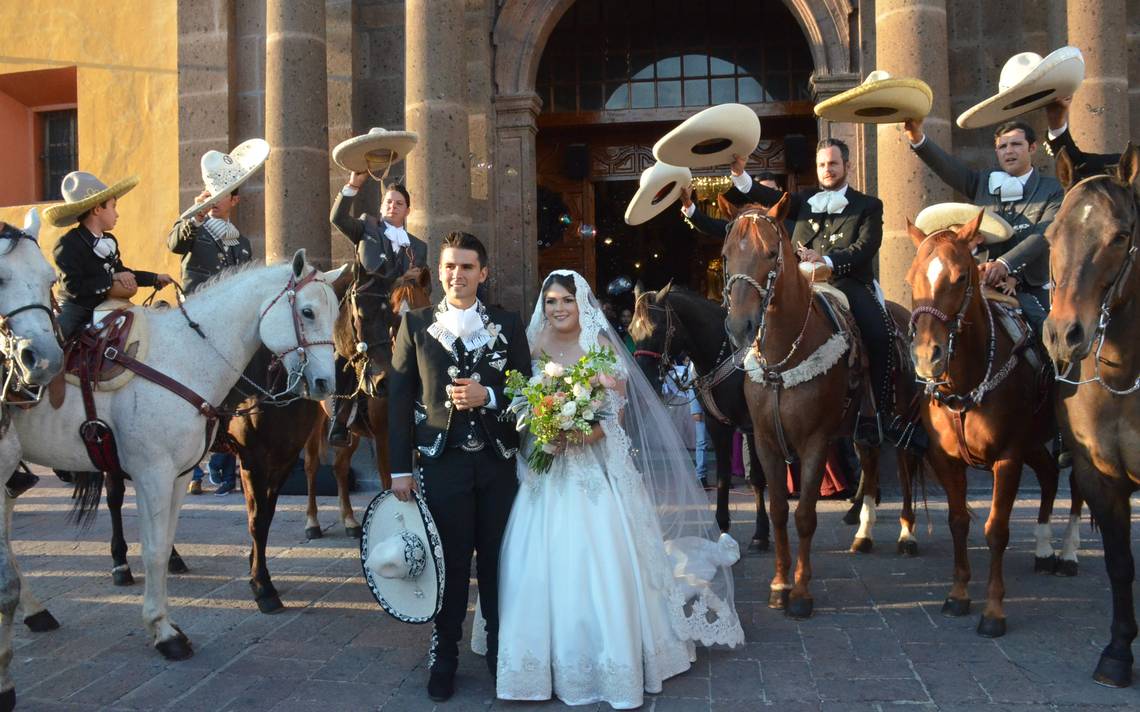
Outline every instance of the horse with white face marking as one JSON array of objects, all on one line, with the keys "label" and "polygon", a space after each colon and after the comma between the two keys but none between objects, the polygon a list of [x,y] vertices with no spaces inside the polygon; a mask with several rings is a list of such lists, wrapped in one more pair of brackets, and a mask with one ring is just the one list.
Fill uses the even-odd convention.
[{"label": "horse with white face marking", "polygon": [[[32,398],[57,375],[63,364],[63,352],[58,340],[51,310],[51,288],[56,275],[44,257],[36,241],[39,230],[38,213],[33,209],[29,212],[22,232],[0,222],[0,375],[0,410],[0,477],[7,478],[17,467],[22,457],[17,433],[10,426],[9,397],[26,402]],[[24,614],[47,614],[21,583],[20,575],[10,548],[9,529],[12,500],[4,487],[0,487],[0,580],[0,710],[12,709],[15,704],[15,693],[8,667],[12,658],[12,624],[23,593],[25,598]]]},{"label": "horse with white face marking", "polygon": [[[170,619],[167,610],[166,569],[185,488],[183,480],[208,447],[217,423],[209,417],[240,377],[244,366],[262,344],[277,356],[292,388],[317,401],[331,394],[334,382],[332,334],[338,303],[329,283],[340,273],[320,273],[307,264],[303,250],[297,252],[291,263],[236,270],[187,298],[182,310],[146,310],[150,346],[144,364],[181,387],[182,393],[139,374],[117,390],[93,392],[97,415],[114,430],[122,472],[130,475],[136,491],[145,573],[143,619],[157,649],[171,660],[193,655],[189,640]],[[61,470],[80,472],[92,470],[92,462],[78,430],[86,418],[80,387],[68,383],[66,399],[58,410],[46,403],[12,414],[25,459]],[[88,497],[82,497],[81,514],[97,505],[102,475],[89,484]],[[201,401],[197,408],[189,402],[186,391]]]}]

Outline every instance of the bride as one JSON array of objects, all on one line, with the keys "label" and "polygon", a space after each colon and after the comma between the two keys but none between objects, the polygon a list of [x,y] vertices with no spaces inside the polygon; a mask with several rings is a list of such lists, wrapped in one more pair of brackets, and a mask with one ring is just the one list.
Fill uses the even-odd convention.
[{"label": "bride", "polygon": [[551,361],[569,367],[596,345],[612,349],[618,355],[617,382],[609,391],[605,414],[590,434],[565,443],[548,473],[536,474],[518,457],[520,488],[503,538],[500,575],[500,625],[497,673],[497,697],[514,700],[546,700],[554,695],[570,706],[604,702],[621,709],[641,706],[645,692],[660,693],[663,680],[686,671],[694,659],[695,644],[734,646],[743,642],[743,632],[733,605],[730,565],[740,556],[736,542],[726,534],[716,539],[708,502],[692,473],[692,464],[663,405],[604,316],[582,275],[559,269],[547,277],[526,334],[536,361],[544,352]]}]

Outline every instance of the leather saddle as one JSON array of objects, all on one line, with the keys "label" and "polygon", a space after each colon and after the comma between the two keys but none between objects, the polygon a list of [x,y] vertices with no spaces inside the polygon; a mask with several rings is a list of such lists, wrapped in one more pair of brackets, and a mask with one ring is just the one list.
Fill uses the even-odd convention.
[{"label": "leather saddle", "polygon": [[[111,360],[106,356],[122,353],[140,361],[145,361],[148,349],[148,330],[145,310],[133,307],[127,302],[116,300],[111,304],[105,303],[96,309],[93,324],[82,331],[65,345],[65,379],[73,385],[81,385],[82,374],[94,384],[95,390],[105,392],[114,391],[123,387],[135,376],[134,372]],[[106,306],[113,307],[107,311]]]}]

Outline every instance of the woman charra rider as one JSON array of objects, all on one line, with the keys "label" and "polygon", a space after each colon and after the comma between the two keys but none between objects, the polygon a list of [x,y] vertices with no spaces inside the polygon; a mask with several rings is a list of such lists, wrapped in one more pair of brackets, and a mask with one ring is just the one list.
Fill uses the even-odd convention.
[{"label": "woman charra rider", "polygon": [[60,327],[65,340],[69,340],[90,322],[95,308],[109,298],[131,299],[140,286],[160,288],[174,282],[170,275],[131,269],[123,265],[116,238],[109,232],[118,221],[117,200],[138,184],[138,177],[131,177],[108,186],[90,173],[75,170],[63,178],[61,190],[65,202],[47,208],[44,213],[46,219],[55,227],[67,227],[79,223],[61,237],[53,251],[53,257],[60,276]]}]

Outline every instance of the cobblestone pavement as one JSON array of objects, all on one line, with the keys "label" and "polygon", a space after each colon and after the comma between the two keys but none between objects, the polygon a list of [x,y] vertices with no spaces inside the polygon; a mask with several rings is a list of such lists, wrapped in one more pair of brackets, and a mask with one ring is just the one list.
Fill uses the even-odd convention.
[{"label": "cobblestone pavement", "polygon": [[[248,541],[244,505],[239,495],[187,497],[176,541],[192,572],[170,578],[172,616],[195,643],[194,658],[167,664],[149,645],[141,624],[142,572],[136,543],[129,555],[139,583],[132,588],[114,588],[109,578],[109,519],[104,511],[89,530],[77,530],[63,520],[69,494],[54,477],[47,477],[19,501],[12,534],[26,579],[64,626],[55,632],[34,635],[18,624],[12,669],[22,710],[322,710],[381,710],[397,712],[433,709],[424,691],[428,627],[401,625],[380,611],[360,579],[357,543],[337,524],[333,499],[321,503],[325,538],[307,543],[303,538],[303,498],[282,497],[270,542],[271,572],[288,610],[273,616],[258,614],[246,582]],[[906,560],[895,555],[897,502],[884,502],[875,530],[876,552],[857,556],[845,552],[854,531],[840,522],[845,503],[823,502],[814,558],[815,617],[798,623],[766,607],[772,554],[748,557],[736,566],[736,600],[749,642],[737,650],[702,651],[692,671],[667,682],[663,694],[646,697],[645,710],[873,710],[1055,710],[1140,708],[1140,689],[1111,690],[1093,685],[1089,676],[1108,631],[1109,592],[1098,541],[1084,524],[1080,577],[1067,579],[1032,574],[1032,525],[1037,502],[1031,493],[1018,499],[1007,566],[1009,633],[995,641],[974,634],[988,566],[982,527],[989,503],[982,489],[970,497],[977,518],[971,532],[974,616],[946,620],[939,613],[951,576],[951,548],[940,491],[930,491],[930,515],[920,514],[921,557]],[[462,656],[457,695],[439,710],[554,710],[563,705],[498,702],[483,662],[468,652]],[[750,519],[751,501],[739,486],[733,500],[740,522]],[[137,539],[136,510],[130,493],[124,511],[129,539]],[[742,522],[732,530],[744,540],[752,530]],[[359,513],[371,495],[352,497]]]}]

